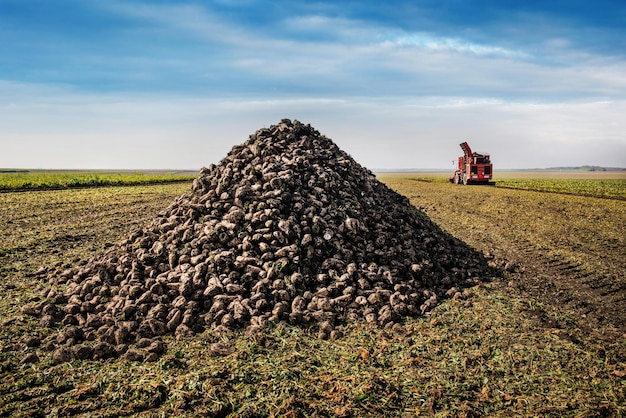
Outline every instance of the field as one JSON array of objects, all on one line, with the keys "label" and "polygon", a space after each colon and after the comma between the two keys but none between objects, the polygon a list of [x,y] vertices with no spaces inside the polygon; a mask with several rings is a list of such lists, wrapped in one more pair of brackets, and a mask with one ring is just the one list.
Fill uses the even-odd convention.
[{"label": "field", "polygon": [[[602,172],[556,172],[528,171],[513,171],[511,172],[499,172],[496,183],[497,187],[553,193],[558,193],[596,197],[616,198],[626,200],[626,171]],[[409,177],[427,181],[446,182],[450,173],[435,172],[433,173],[411,173]],[[407,176],[402,174],[392,174],[387,177]]]},{"label": "field", "polygon": [[[496,187],[451,185],[440,174],[381,174],[381,180],[402,194],[448,232],[492,257],[501,271],[500,277],[487,278],[460,297],[445,301],[426,316],[406,320],[401,331],[387,331],[361,323],[348,323],[344,337],[335,341],[319,340],[313,330],[275,327],[262,336],[206,333],[186,339],[165,338],[169,351],[155,362],[136,363],[124,360],[86,361],[56,364],[42,347],[27,348],[23,337],[37,335],[44,343],[49,332],[20,310],[27,302],[37,300],[43,283],[32,275],[40,266],[57,265],[59,269],[78,264],[141,227],[174,198],[190,188],[188,183],[1,193],[0,206],[0,416],[332,416],[553,416],[589,417],[626,416],[626,285],[624,249],[626,245],[626,186],[624,177],[580,179],[538,179],[512,175]],[[24,362],[30,352],[38,354],[39,362]]]}]

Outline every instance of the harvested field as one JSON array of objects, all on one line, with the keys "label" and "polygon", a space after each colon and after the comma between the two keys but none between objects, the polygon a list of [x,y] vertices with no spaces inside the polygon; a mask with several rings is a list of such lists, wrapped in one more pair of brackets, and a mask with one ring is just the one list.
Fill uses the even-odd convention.
[{"label": "harvested field", "polygon": [[42,347],[50,336],[36,318],[23,314],[20,307],[37,299],[45,281],[32,275],[41,266],[70,267],[81,263],[149,223],[168,204],[192,185],[186,184],[1,194],[0,199],[0,276],[2,328],[0,332],[0,416],[134,415],[293,416],[408,416],[418,414],[440,416],[624,416],[626,355],[624,328],[624,230],[626,210],[622,201],[484,187],[462,187],[440,182],[426,182],[391,175],[381,180],[427,213],[442,228],[476,248],[494,255],[497,266],[506,267],[503,280],[482,283],[442,303],[424,316],[404,319],[401,329],[388,330],[357,320],[347,323],[339,340],[319,340],[316,328],[275,326],[260,334],[208,329],[190,338],[162,337],[169,350],[153,362],[137,362],[126,359],[78,360],[57,364]]},{"label": "harvested field", "polygon": [[556,305],[560,311],[570,305],[585,309],[578,314],[585,316],[587,321],[598,320],[597,328],[603,328],[603,324],[612,324],[622,332],[626,331],[623,312],[626,307],[626,280],[623,274],[624,269],[623,248],[626,243],[624,221],[626,217],[626,205],[618,199],[606,199],[568,193],[550,193],[494,187],[460,188],[444,182],[423,182],[413,178],[389,177],[385,180],[392,188],[408,196],[413,203],[419,206],[437,223],[472,246],[494,254],[499,260],[506,260],[515,276],[514,285],[524,287],[534,283],[535,288],[530,291],[536,297],[543,297],[547,305]]}]

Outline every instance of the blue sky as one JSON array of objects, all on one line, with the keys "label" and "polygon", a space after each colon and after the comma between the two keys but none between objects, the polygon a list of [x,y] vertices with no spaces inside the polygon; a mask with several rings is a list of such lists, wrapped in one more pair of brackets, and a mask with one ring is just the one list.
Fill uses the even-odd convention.
[{"label": "blue sky", "polygon": [[466,139],[475,150],[491,152],[496,169],[584,165],[626,166],[626,3],[619,1],[385,1],[267,1],[245,0],[183,1],[0,0],[0,167],[51,168],[138,168],[196,169],[222,159],[233,145],[243,142],[255,130],[289,117],[312,125],[368,168],[448,168],[461,149],[457,145]]}]

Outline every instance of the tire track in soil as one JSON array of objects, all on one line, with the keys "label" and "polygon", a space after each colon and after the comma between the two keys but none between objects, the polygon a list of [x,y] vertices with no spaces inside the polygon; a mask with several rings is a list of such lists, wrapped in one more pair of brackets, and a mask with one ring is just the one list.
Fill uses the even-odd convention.
[{"label": "tire track in soil", "polygon": [[[608,325],[616,328],[619,333],[626,333],[626,319],[623,314],[626,310],[626,283],[620,282],[615,278],[600,273],[587,270],[584,266],[557,257],[544,255],[529,241],[520,240],[511,244],[513,254],[517,253],[517,267],[506,273],[515,287],[520,290],[529,298],[537,299],[541,303],[563,308],[567,311],[578,313],[579,320],[576,325],[589,331],[604,328]],[[571,324],[562,323],[539,312],[535,312],[546,326],[564,330],[570,328]]]},{"label": "tire track in soil", "polygon": [[[553,317],[561,319],[560,325],[542,314],[545,325],[565,330],[579,328],[595,334],[602,333],[610,341],[620,341],[626,333],[626,278],[622,278],[620,266],[622,262],[614,257],[621,245],[621,240],[614,243],[607,234],[601,234],[601,239],[605,240],[602,247],[591,246],[592,253],[587,254],[576,248],[577,243],[565,244],[564,249],[584,262],[569,260],[549,253],[560,246],[561,242],[553,240],[552,230],[544,228],[535,232],[525,229],[526,214],[515,207],[536,208],[537,199],[531,190],[511,189],[510,193],[502,188],[455,189],[454,205],[449,205],[450,193],[440,186],[422,188],[419,194],[411,191],[410,196],[414,204],[426,206],[425,212],[430,212],[456,236],[473,243],[484,251],[491,252],[504,263],[517,264],[520,268],[505,273],[511,283],[520,290],[524,299],[536,301],[549,306]],[[542,210],[548,211],[543,222],[556,221],[561,223],[553,230],[567,235],[571,227],[577,226],[566,220],[562,223],[558,216],[550,216],[564,207],[554,200],[547,206],[542,206]],[[496,210],[477,206],[470,203],[485,199],[497,200]],[[504,220],[503,216],[521,216],[513,221]],[[611,216],[620,216],[620,211],[611,211]],[[603,251],[608,251],[610,258],[603,258]],[[536,241],[522,235],[536,236]],[[576,318],[575,324],[565,317]],[[550,193],[556,195],[571,195],[567,193]],[[595,205],[590,199],[585,205]],[[622,199],[601,199],[605,201]],[[566,208],[569,202],[565,201]]]},{"label": "tire track in soil", "polygon": [[[599,338],[617,341],[626,331],[626,319],[623,314],[626,310],[626,282],[618,279],[613,271],[593,271],[588,267],[554,256],[548,255],[545,248],[540,248],[535,242],[510,231],[515,226],[479,208],[465,205],[461,208],[446,209],[441,222],[451,228],[451,233],[463,239],[469,239],[484,251],[492,253],[504,264],[519,266],[505,272],[505,276],[513,286],[519,290],[524,299],[553,307],[552,319],[538,309],[534,313],[547,328],[554,328],[564,331],[560,335],[572,340],[576,339],[566,334],[575,328],[584,329],[586,333],[603,333]],[[432,211],[443,211],[435,200],[426,204],[425,212],[432,216]],[[467,224],[472,225],[475,220],[479,220],[478,226],[468,230]],[[605,329],[608,324],[612,328],[616,328],[615,332],[609,332]],[[413,202],[422,196],[412,195]],[[597,260],[590,260],[592,265],[598,265]],[[575,324],[571,323],[570,317],[576,317]],[[554,318],[560,318],[558,323]],[[568,314],[563,316],[559,312]]]}]

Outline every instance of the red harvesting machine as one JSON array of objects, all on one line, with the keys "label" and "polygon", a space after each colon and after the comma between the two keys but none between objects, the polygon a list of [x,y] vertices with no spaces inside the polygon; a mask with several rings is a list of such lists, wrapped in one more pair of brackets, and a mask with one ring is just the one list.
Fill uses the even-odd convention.
[{"label": "red harvesting machine", "polygon": [[459,157],[456,171],[450,181],[456,184],[496,184],[492,180],[493,176],[493,172],[489,154],[482,154],[472,151],[467,142],[464,142],[459,145],[464,150],[464,155]]}]

